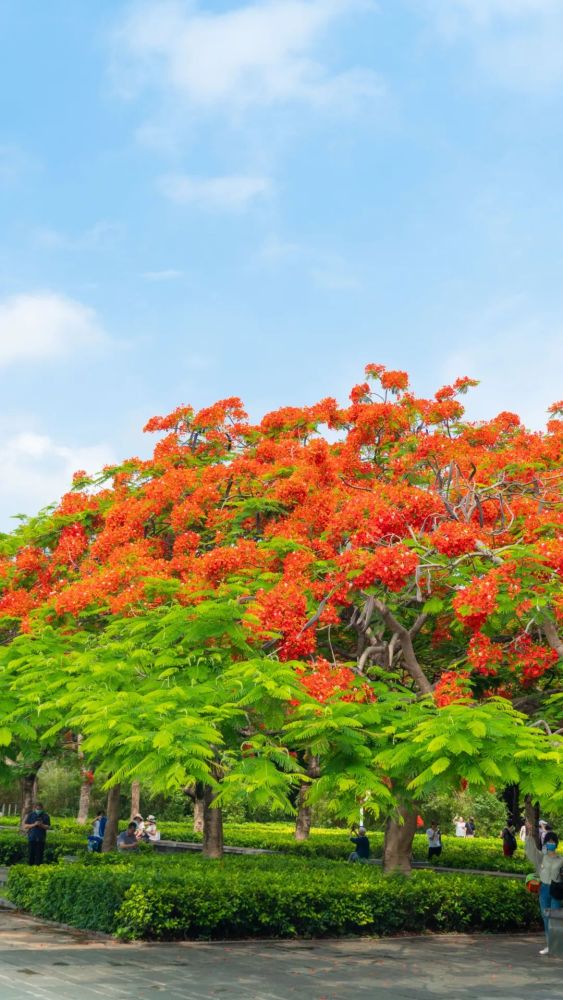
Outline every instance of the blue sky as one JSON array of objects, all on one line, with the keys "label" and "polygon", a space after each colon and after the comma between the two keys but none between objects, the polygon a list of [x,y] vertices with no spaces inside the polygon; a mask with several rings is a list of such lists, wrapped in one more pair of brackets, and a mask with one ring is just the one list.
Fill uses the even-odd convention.
[{"label": "blue sky", "polygon": [[117,0],[3,0],[0,10],[0,463],[0,530],[10,528],[10,513],[31,512],[61,494],[72,472],[147,451],[150,443],[139,431],[147,418],[188,401],[200,406],[227,395],[241,395],[253,416],[283,404],[311,402],[329,394],[344,399],[368,361],[406,368],[422,393],[465,373],[482,379],[468,407],[476,420],[509,408],[541,428],[547,405],[561,395],[563,297],[562,272],[563,172],[563,3],[559,0],[284,0],[251,4],[178,2],[121,3]]}]

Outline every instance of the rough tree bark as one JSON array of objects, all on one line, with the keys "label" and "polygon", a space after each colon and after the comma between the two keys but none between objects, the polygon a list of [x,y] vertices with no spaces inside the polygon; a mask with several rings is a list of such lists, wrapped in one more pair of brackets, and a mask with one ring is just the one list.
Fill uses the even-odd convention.
[{"label": "rough tree bark", "polygon": [[401,823],[393,819],[388,819],[385,833],[383,853],[383,866],[385,872],[397,871],[406,874],[410,874],[412,866],[412,847],[416,828],[417,813],[409,811],[401,806],[400,811],[403,822]]},{"label": "rough tree bark", "polygon": [[210,859],[219,859],[223,857],[223,830],[222,811],[220,807],[213,808],[213,804],[216,794],[215,790],[209,785],[204,785],[203,808],[203,855]]},{"label": "rough tree bark", "polygon": [[[194,801],[193,828],[194,833],[203,834],[204,828],[204,822],[205,806],[203,794],[196,794]],[[203,786],[200,791],[203,792]]]},{"label": "rough tree bark", "polygon": [[518,828],[520,826],[522,815],[520,806],[519,791],[519,787],[517,784],[508,786],[503,790],[503,800],[506,804],[510,821]]},{"label": "rough tree bark", "polygon": [[80,789],[79,804],[77,816],[77,822],[83,825],[87,822],[89,810],[92,786],[90,781],[85,778],[83,778]]},{"label": "rough tree bark", "polygon": [[107,802],[107,821],[102,846],[102,853],[107,853],[115,849],[118,831],[119,816],[120,808],[120,794],[121,788],[118,783],[109,790]]},{"label": "rough tree bark", "polygon": [[538,802],[533,802],[529,794],[525,798],[525,817],[527,829],[531,829],[537,846],[540,851],[542,846],[539,835],[539,828],[540,808]]},{"label": "rough tree bark", "polygon": [[183,789],[185,795],[192,800],[193,807],[193,831],[202,835],[204,827],[204,786],[202,782],[196,782],[194,785],[188,786]]},{"label": "rough tree bark", "polygon": [[83,737],[81,733],[76,736],[76,748],[83,775],[80,791],[78,811],[77,818],[77,822],[83,825],[87,822],[91,793],[91,784],[84,775],[84,754],[81,748]]},{"label": "rough tree bark", "polygon": [[134,816],[141,815],[140,808],[141,786],[140,781],[136,780],[131,783],[131,800],[130,817],[132,820]]},{"label": "rough tree bark", "polygon": [[[298,841],[304,841],[309,838],[312,820],[312,809],[307,803],[307,798],[310,782],[304,782],[301,786],[299,790],[297,802],[297,813],[295,831],[294,837]],[[306,759],[307,767],[307,776],[311,779],[317,779],[320,775],[319,761],[318,757],[311,756]]]},{"label": "rough tree bark", "polygon": [[32,809],[32,807],[37,796],[37,775],[42,763],[41,760],[31,764],[28,771],[24,774],[20,780],[20,824],[22,828],[26,817]]}]

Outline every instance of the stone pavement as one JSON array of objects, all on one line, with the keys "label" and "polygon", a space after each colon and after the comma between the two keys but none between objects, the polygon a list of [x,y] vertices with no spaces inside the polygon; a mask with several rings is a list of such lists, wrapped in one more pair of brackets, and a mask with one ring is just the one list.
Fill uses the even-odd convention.
[{"label": "stone pavement", "polygon": [[327,941],[153,944],[120,944],[111,940],[50,925],[18,913],[0,910],[0,1000],[191,1000],[222,998],[226,1000],[354,1000],[358,997],[392,1000],[530,1000],[561,1000],[563,993],[563,962],[538,956],[543,941],[539,935],[521,936],[457,935],[378,939],[344,939]]}]

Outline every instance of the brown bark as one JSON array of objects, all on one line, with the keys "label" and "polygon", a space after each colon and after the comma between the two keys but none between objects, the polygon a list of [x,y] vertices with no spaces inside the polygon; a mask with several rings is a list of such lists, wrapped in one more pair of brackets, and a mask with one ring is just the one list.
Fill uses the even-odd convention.
[{"label": "brown bark", "polygon": [[20,823],[22,827],[26,817],[32,810],[33,804],[37,797],[37,774],[41,766],[42,761],[38,761],[30,766],[29,771],[20,779]]},{"label": "brown bark", "polygon": [[530,831],[535,839],[536,845],[540,851],[542,846],[539,834],[539,824],[540,812],[539,803],[534,803],[528,794],[525,798],[525,818],[527,831]]},{"label": "brown bark", "polygon": [[107,853],[115,849],[118,831],[119,816],[120,810],[120,785],[116,784],[109,790],[107,802],[107,819],[102,846],[102,853]]},{"label": "brown bark", "polygon": [[25,821],[25,817],[30,813],[33,807],[33,801],[35,797],[35,793],[37,778],[37,771],[30,771],[20,780],[21,806],[20,814],[21,816],[21,824],[22,828]]},{"label": "brown bark", "polygon": [[194,833],[202,834],[204,830],[204,821],[205,807],[203,798],[196,796],[194,800],[193,829]]},{"label": "brown bark", "polygon": [[204,827],[204,787],[203,783],[198,781],[192,785],[186,786],[183,790],[185,795],[191,799],[193,806],[193,831],[202,835]]},{"label": "brown bark", "polygon": [[203,855],[210,859],[219,859],[223,857],[223,832],[222,811],[220,807],[213,807],[213,802],[215,798],[216,794],[213,788],[208,785],[204,785],[203,810],[204,825],[203,834]]},{"label": "brown bark", "polygon": [[416,830],[417,813],[408,811],[402,806],[400,812],[403,822],[401,823],[393,819],[388,819],[385,833],[383,853],[383,866],[385,872],[401,872],[405,874],[410,874],[411,870],[413,840]]},{"label": "brown bark", "polygon": [[312,781],[304,781],[299,790],[299,794],[297,797],[297,817],[295,821],[295,840],[307,840],[311,831],[311,824],[313,817],[311,806],[307,805],[307,794],[309,790],[311,782],[320,777],[321,772],[319,762],[319,758],[306,754],[305,758],[305,762],[307,766],[307,776]]},{"label": "brown bark", "polygon": [[[298,794],[296,823],[294,836],[297,841],[304,841],[309,838],[312,821],[312,809],[307,803],[307,798],[310,782],[304,782],[301,786]],[[320,775],[319,758],[314,756],[307,756],[306,760],[307,768],[307,776],[312,780],[317,779]]]},{"label": "brown bark", "polygon": [[431,684],[426,677],[417,659],[414,649],[412,638],[420,630],[427,617],[423,614],[419,615],[416,621],[410,630],[403,626],[394,616],[387,606],[381,601],[376,599],[373,606],[378,612],[386,625],[393,634],[397,636],[402,650],[404,666],[422,694],[430,694],[433,689]]},{"label": "brown bark", "polygon": [[549,619],[545,619],[542,625],[545,636],[551,648],[556,651],[560,659],[563,660],[563,641],[560,637],[556,625]]},{"label": "brown bark", "polygon": [[141,815],[140,808],[141,786],[140,781],[136,780],[131,783],[131,800],[130,817],[132,820],[134,816]]},{"label": "brown bark", "polygon": [[87,822],[89,810],[92,785],[87,779],[83,779],[80,789],[79,804],[77,818],[77,822],[83,825]]},{"label": "brown bark", "polygon": [[303,784],[299,791],[297,805],[298,809],[295,828],[295,841],[303,841],[307,840],[310,834],[312,819],[312,808],[306,804],[306,799],[308,791],[308,786]]}]

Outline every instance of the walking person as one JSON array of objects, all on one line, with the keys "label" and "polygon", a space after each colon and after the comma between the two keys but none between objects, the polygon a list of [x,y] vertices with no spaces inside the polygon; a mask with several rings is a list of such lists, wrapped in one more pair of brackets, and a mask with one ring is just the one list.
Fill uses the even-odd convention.
[{"label": "walking person", "polygon": [[546,947],[540,950],[541,955],[549,954],[549,919],[550,911],[561,908],[562,900],[553,895],[553,883],[561,883],[563,876],[563,855],[556,853],[558,844],[558,836],[554,831],[548,831],[545,835],[541,851],[537,846],[536,839],[533,835],[531,828],[527,824],[525,848],[527,857],[533,863],[540,881],[539,902],[541,915],[544,923],[546,938]]},{"label": "walking person", "polygon": [[475,837],[476,828],[474,818],[470,817],[467,821],[465,825],[466,829],[466,837],[470,838],[471,837]]},{"label": "walking person", "polygon": [[29,865],[41,865],[43,862],[47,831],[50,827],[50,816],[44,811],[42,803],[38,802],[34,804],[33,809],[28,815],[25,820],[23,826],[28,838],[28,861]]},{"label": "walking person", "polygon": [[438,858],[441,854],[442,850],[441,833],[437,824],[434,820],[428,829],[427,828],[426,834],[428,841],[428,861],[432,862],[434,858]]},{"label": "walking person", "polygon": [[501,833],[503,844],[503,853],[505,857],[511,858],[514,854],[517,848],[517,841],[515,835],[515,826],[511,823],[507,823]]}]

